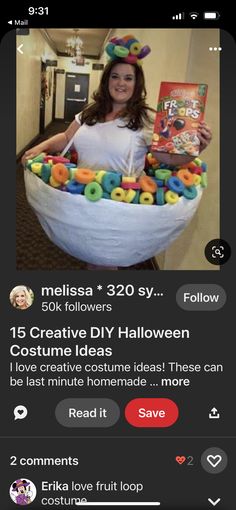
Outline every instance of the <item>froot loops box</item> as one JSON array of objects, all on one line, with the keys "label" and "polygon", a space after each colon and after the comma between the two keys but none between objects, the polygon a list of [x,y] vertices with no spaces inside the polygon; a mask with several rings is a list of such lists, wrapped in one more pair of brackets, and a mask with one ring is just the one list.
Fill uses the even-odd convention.
[{"label": "froot loops box", "polygon": [[199,155],[199,148],[200,142],[197,134],[197,130],[200,122],[204,120],[204,116],[206,103],[208,86],[204,84],[169,82],[161,82],[153,134],[151,150],[184,155],[190,155],[195,157]]}]

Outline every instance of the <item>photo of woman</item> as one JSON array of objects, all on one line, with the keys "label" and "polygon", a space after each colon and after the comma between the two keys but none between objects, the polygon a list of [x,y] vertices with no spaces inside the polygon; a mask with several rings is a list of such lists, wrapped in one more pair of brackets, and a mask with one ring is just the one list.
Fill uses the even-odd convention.
[{"label": "photo of woman", "polygon": [[34,297],[33,291],[29,288],[23,285],[18,286],[14,287],[10,293],[10,301],[13,307],[14,307],[20,310],[24,310],[28,308],[32,305]]}]

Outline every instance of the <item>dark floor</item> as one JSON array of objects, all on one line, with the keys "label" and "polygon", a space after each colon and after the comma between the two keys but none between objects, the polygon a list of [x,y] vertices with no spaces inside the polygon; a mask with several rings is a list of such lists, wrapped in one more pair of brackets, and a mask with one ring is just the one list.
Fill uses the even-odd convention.
[{"label": "dark floor", "polygon": [[[16,197],[16,237],[17,241],[16,250],[16,266],[18,270],[35,270],[39,269],[44,270],[57,269],[59,270],[64,269],[81,270],[86,269],[86,263],[79,260],[65,253],[51,242],[46,235],[38,221],[36,216],[28,204],[26,199],[22,165],[18,162],[17,166],[16,185],[17,190]],[[46,131],[44,135],[39,137],[35,144],[57,133],[65,130],[67,125],[62,122],[54,122]],[[137,270],[154,270],[158,269],[153,258],[140,264],[120,269]]]}]

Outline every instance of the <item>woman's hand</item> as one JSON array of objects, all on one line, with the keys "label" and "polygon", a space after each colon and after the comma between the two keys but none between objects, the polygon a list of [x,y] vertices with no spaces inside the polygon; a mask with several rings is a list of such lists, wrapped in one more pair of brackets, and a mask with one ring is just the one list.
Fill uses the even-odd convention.
[{"label": "woman's hand", "polygon": [[38,148],[36,147],[34,147],[25,152],[21,159],[21,162],[24,167],[27,162],[27,160],[32,159],[33,159],[40,154],[41,154],[42,151]]},{"label": "woman's hand", "polygon": [[212,137],[212,132],[210,128],[206,123],[207,122],[200,122],[199,125],[197,132],[198,137],[200,141],[200,145],[199,150],[200,153],[208,146],[211,141]]}]

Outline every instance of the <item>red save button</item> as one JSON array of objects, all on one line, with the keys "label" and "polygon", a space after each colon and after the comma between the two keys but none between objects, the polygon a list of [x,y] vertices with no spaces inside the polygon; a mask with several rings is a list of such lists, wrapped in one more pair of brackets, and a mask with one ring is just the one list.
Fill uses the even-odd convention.
[{"label": "red save button", "polygon": [[160,428],[169,427],[174,424],[177,420],[179,415],[179,411],[177,405],[172,400],[165,398],[138,398],[130,401],[127,405],[125,409],[125,416],[130,425],[137,427],[156,427]]}]

